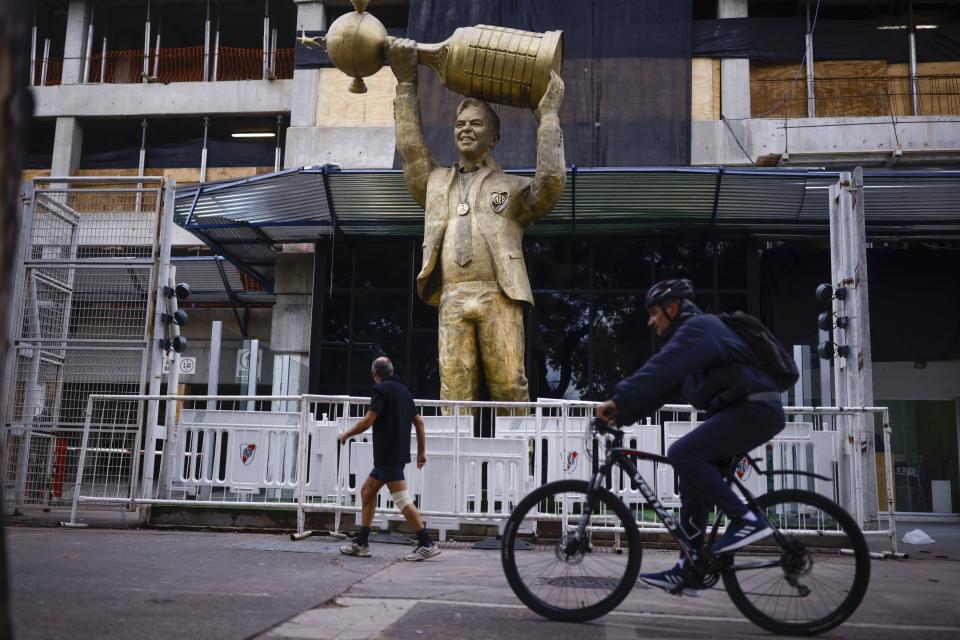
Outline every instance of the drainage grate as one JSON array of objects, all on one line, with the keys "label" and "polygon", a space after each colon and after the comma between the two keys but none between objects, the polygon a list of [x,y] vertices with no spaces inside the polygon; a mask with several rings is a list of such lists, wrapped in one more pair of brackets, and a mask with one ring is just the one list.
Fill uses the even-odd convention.
[{"label": "drainage grate", "polygon": [[265,551],[274,551],[308,553],[333,554],[339,553],[340,543],[295,542],[287,541],[249,541],[230,547],[235,549],[239,549]]}]

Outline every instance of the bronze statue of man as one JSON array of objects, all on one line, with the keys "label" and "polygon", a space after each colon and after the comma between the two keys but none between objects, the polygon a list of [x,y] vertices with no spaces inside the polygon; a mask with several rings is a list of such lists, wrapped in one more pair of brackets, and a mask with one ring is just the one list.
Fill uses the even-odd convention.
[{"label": "bronze statue of man", "polygon": [[395,103],[396,137],[408,191],[425,210],[423,266],[416,282],[421,300],[439,308],[439,358],[442,400],[476,400],[479,396],[479,368],[481,362],[492,401],[528,401],[529,395],[524,360],[523,304],[534,304],[522,252],[523,229],[551,211],[563,192],[565,177],[563,137],[557,114],[565,92],[562,79],[552,71],[547,90],[534,113],[539,122],[536,175],[532,178],[505,174],[492,155],[499,138],[499,119],[489,104],[469,97],[459,104],[453,130],[460,159],[451,167],[439,167],[424,140],[417,91],[417,45],[410,39],[387,39],[386,56],[398,81]]}]

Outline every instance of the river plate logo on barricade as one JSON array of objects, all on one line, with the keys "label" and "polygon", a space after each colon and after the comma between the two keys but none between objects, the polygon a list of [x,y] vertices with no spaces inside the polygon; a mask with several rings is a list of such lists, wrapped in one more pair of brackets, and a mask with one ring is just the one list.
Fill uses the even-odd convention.
[{"label": "river plate logo on barricade", "polygon": [[256,452],[257,446],[255,443],[241,443],[241,461],[243,465],[249,465],[253,460]]},{"label": "river plate logo on barricade", "polygon": [[735,473],[739,479],[744,481],[748,479],[751,474],[752,468],[750,464],[749,458],[744,457],[738,462]]},{"label": "river plate logo on barricade", "polygon": [[566,453],[564,460],[564,469],[566,473],[571,473],[575,471],[579,460],[579,455],[577,451],[571,451]]}]

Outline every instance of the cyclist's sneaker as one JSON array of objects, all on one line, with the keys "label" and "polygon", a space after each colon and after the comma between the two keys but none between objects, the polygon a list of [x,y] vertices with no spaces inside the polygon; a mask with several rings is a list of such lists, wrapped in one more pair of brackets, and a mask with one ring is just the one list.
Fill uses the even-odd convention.
[{"label": "cyclist's sneaker", "polygon": [[371,553],[368,545],[360,545],[353,541],[351,544],[340,546],[340,553],[345,555],[361,557],[370,557]]},{"label": "cyclist's sneaker", "polygon": [[684,595],[692,597],[700,597],[702,591],[684,586],[684,579],[682,569],[679,564],[668,570],[655,573],[645,573],[639,575],[639,579],[645,584],[663,589],[675,595]]},{"label": "cyclist's sneaker", "polygon": [[735,550],[756,542],[772,534],[772,530],[765,521],[759,518],[751,521],[743,518],[738,518],[729,524],[724,534],[711,548],[712,553],[717,554]]},{"label": "cyclist's sneaker", "polygon": [[420,561],[440,555],[440,550],[435,543],[425,546],[419,545],[412,553],[410,553],[403,558],[407,561]]}]

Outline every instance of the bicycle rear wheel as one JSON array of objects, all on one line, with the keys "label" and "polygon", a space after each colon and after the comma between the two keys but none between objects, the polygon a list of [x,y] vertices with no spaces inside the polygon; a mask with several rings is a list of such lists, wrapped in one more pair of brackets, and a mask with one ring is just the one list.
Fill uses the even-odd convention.
[{"label": "bicycle rear wheel", "polygon": [[769,520],[782,533],[782,544],[773,536],[760,543],[767,546],[745,548],[736,552],[731,566],[722,572],[724,585],[735,606],[750,620],[764,629],[778,634],[815,635],[836,627],[848,618],[860,604],[868,587],[870,574],[870,555],[865,538],[852,517],[836,503],[818,494],[800,490],[782,490],[759,496],[757,502]]},{"label": "bicycle rear wheel", "polygon": [[[587,501],[588,482],[567,480],[547,484],[532,492],[517,505],[505,527],[502,549],[502,562],[506,578],[517,597],[533,611],[549,619],[561,621],[587,621],[605,614],[620,604],[633,588],[640,568],[641,554],[639,530],[631,512],[618,498],[604,488],[596,491],[597,503],[592,507],[590,521],[593,532],[572,554],[566,545],[576,530]],[[535,527],[539,537],[534,549],[524,548],[521,531]],[[622,527],[621,548],[614,549],[612,527]]]}]

